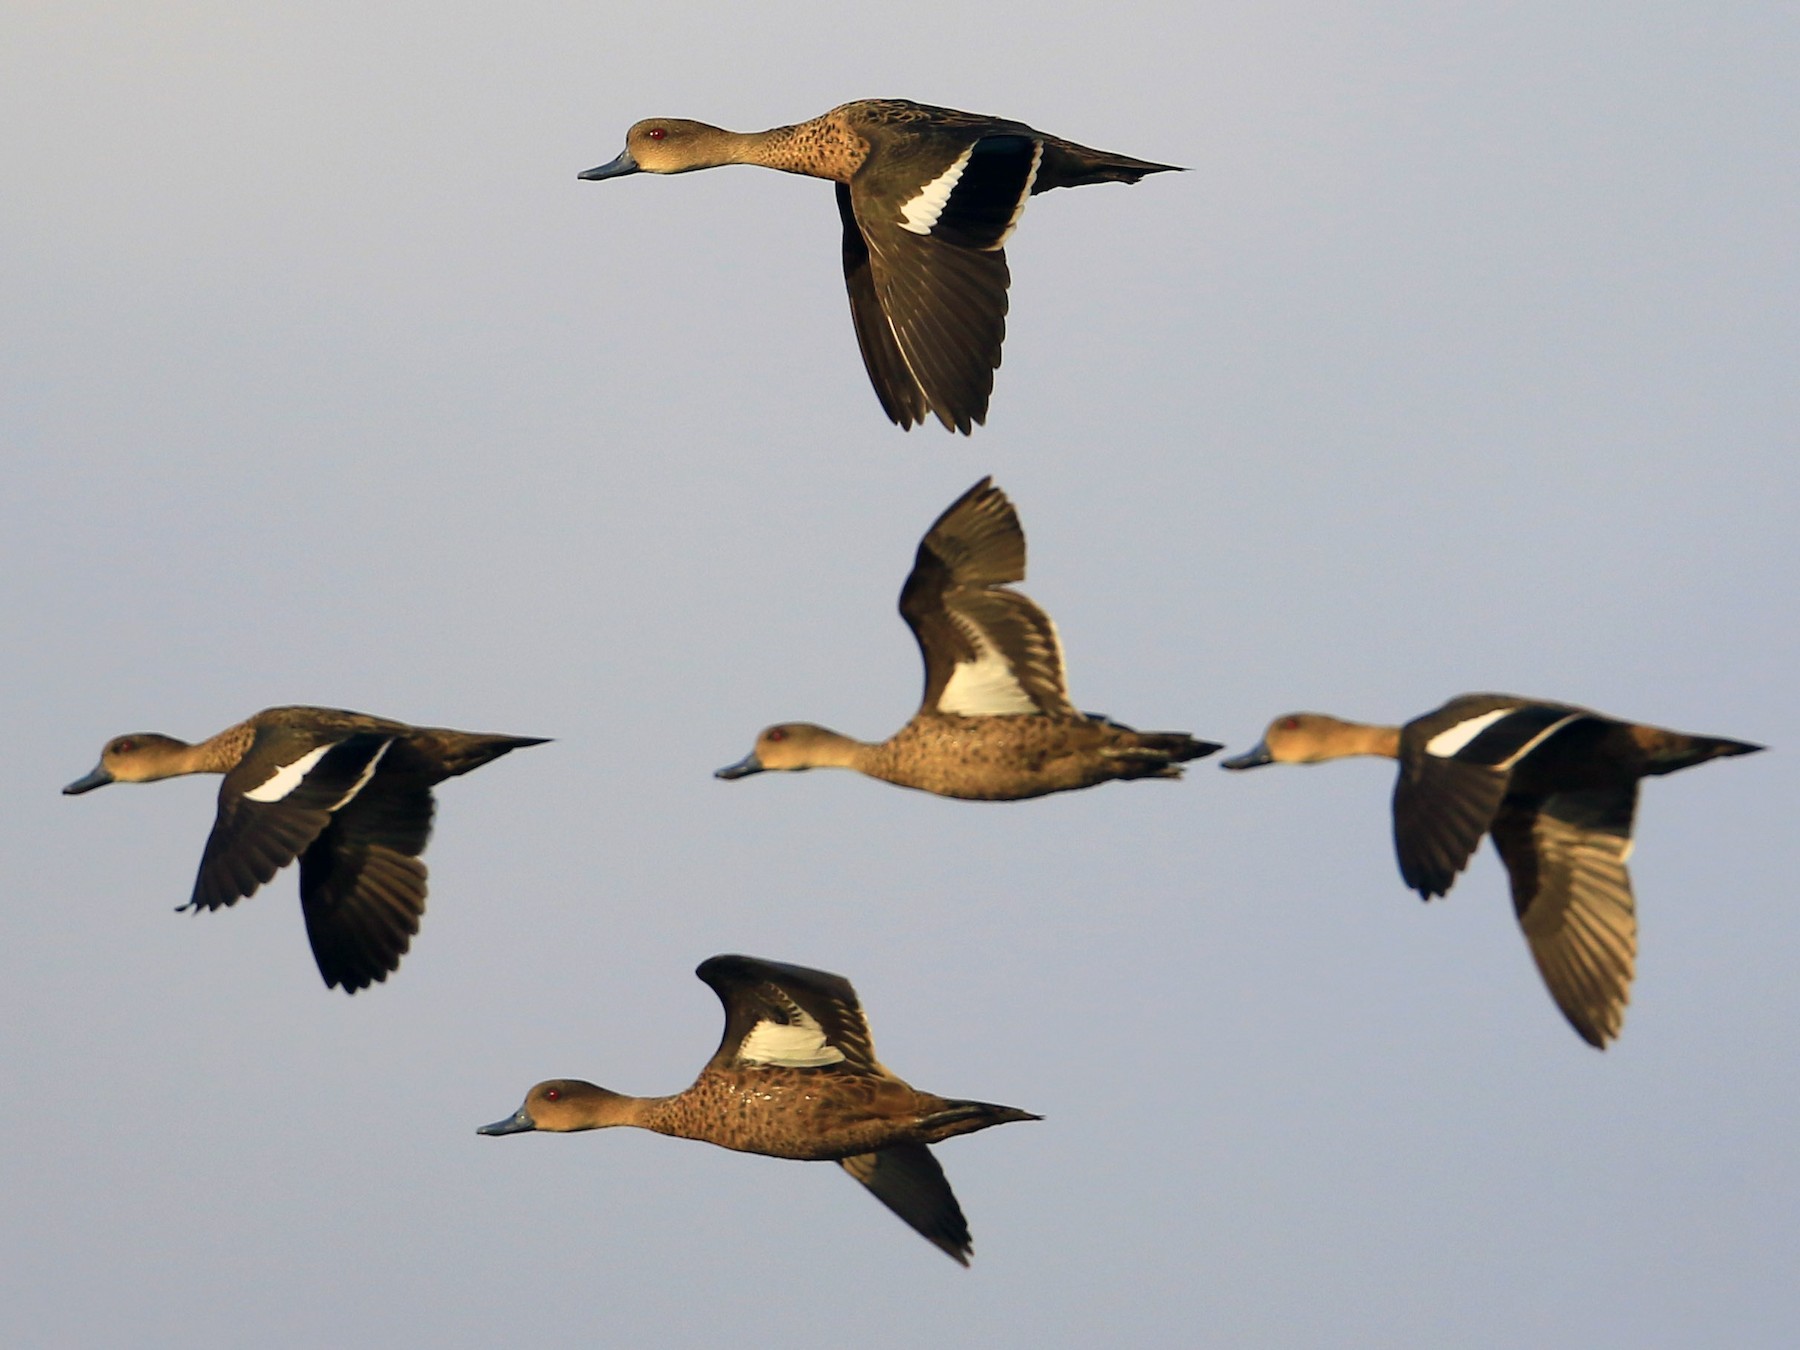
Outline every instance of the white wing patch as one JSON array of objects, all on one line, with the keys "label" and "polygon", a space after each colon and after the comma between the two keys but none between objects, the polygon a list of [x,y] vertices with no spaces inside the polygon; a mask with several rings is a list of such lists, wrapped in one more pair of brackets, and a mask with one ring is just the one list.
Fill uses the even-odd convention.
[{"label": "white wing patch", "polygon": [[340,810],[352,800],[366,786],[373,776],[379,764],[393,743],[393,738],[388,738],[371,758],[357,780],[341,799],[328,809],[333,812]]},{"label": "white wing patch", "polygon": [[[1467,719],[1434,736],[1425,746],[1426,753],[1443,758],[1453,757],[1469,744],[1482,730],[1521,710],[1517,707],[1505,707]],[[1495,768],[1508,770],[1555,733],[1583,714],[1571,713],[1548,725]]]},{"label": "white wing patch", "polygon": [[329,743],[316,748],[289,764],[281,767],[267,780],[242,794],[246,800],[261,802],[275,802],[284,798],[303,782],[306,775],[336,743]]},{"label": "white wing patch", "polygon": [[966,168],[974,149],[972,144],[937,178],[928,183],[901,207],[901,228],[920,235],[929,235],[937,222],[944,207]]},{"label": "white wing patch", "polygon": [[957,662],[939,697],[937,707],[940,712],[969,716],[990,716],[1037,713],[1039,709],[1019,682],[1011,664],[978,630],[965,629],[973,638],[978,654],[975,661]]},{"label": "white wing patch", "polygon": [[816,1068],[844,1062],[846,1058],[842,1051],[829,1043],[819,1022],[804,1011],[796,1010],[797,1022],[784,1024],[769,1020],[758,1021],[743,1039],[736,1054],[738,1058],[749,1062],[796,1068]]},{"label": "white wing patch", "polygon": [[1496,722],[1519,710],[1515,707],[1503,707],[1462,721],[1432,737],[1425,745],[1425,752],[1441,758],[1451,758],[1464,748],[1482,731]]}]

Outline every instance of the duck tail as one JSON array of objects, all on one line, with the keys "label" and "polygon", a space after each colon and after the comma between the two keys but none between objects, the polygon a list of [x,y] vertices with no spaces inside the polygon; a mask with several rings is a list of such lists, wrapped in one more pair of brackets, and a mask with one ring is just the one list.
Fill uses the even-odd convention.
[{"label": "duck tail", "polygon": [[1033,194],[1057,187],[1072,187],[1105,182],[1135,183],[1151,173],[1184,171],[1182,167],[1148,161],[1059,140],[1046,139],[1043,160],[1032,188]]},{"label": "duck tail", "polygon": [[1767,748],[1762,745],[1725,738],[1667,733],[1663,744],[1653,749],[1651,774],[1666,774],[1717,758],[1755,753]]},{"label": "duck tail", "polygon": [[478,733],[463,733],[446,748],[445,760],[448,776],[458,776],[483,766],[516,749],[547,743],[550,738],[528,737]]},{"label": "duck tail", "polygon": [[1158,777],[1177,779],[1184,776],[1179,764],[1212,754],[1223,748],[1222,744],[1203,740],[1182,732],[1142,732],[1099,714],[1086,713],[1087,718],[1104,723],[1123,735],[1113,744],[1103,749],[1100,753],[1115,764],[1115,776],[1128,779]]},{"label": "duck tail", "polygon": [[952,1100],[944,1103],[942,1108],[923,1117],[920,1122],[921,1131],[931,1143],[1007,1123],[1042,1120],[1042,1116],[1016,1108],[977,1101]]},{"label": "duck tail", "polygon": [[1744,742],[1726,738],[1701,738],[1705,746],[1707,758],[1713,758],[1740,755],[1759,752],[1767,748],[1761,744]]},{"label": "duck tail", "polygon": [[1179,763],[1201,758],[1213,754],[1223,748],[1222,744],[1196,738],[1186,733],[1172,732],[1138,732],[1138,740],[1144,748],[1165,755],[1170,763]]},{"label": "duck tail", "polygon": [[1633,735],[1642,750],[1644,775],[1669,774],[1711,760],[1722,760],[1731,754],[1752,754],[1766,748],[1744,740],[1729,740],[1724,736],[1690,736],[1680,731],[1664,731],[1659,727],[1635,727]]}]

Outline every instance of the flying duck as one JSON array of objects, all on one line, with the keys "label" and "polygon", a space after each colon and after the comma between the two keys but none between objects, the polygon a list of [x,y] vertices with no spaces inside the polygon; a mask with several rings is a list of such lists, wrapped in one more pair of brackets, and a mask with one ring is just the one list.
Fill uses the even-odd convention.
[{"label": "flying duck", "polygon": [[106,743],[98,767],[62,790],[77,795],[114,782],[145,782],[195,773],[223,773],[217,812],[187,910],[213,910],[245,898],[298,856],[303,914],[315,959],[326,984],[352,994],[396,970],[425,909],[427,868],[419,859],[432,829],[434,784],[475,769],[515,749],[544,743],[544,739],[427,728],[355,712],[303,706],[267,709],[195,745],[153,732],[119,736]]},{"label": "flying duck", "polygon": [[787,722],[762,730],[750,755],[715,774],[730,780],[768,770],[844,767],[896,784],[955,798],[1012,801],[1124,779],[1181,777],[1180,763],[1213,753],[1222,746],[1178,732],[1143,732],[1076,709],[1067,694],[1062,648],[1054,623],[1035,603],[1007,585],[1025,576],[1025,539],[1014,508],[1004,493],[985,477],[944,511],[922,541],[900,597],[899,609],[918,642],[926,669],[922,705],[907,724],[881,744],[862,742],[812,724]]},{"label": "flying duck", "polygon": [[1361,754],[1399,760],[1400,770],[1393,797],[1394,836],[1402,878],[1425,899],[1446,895],[1485,833],[1490,835],[1510,878],[1516,914],[1551,997],[1582,1039],[1600,1050],[1619,1035],[1635,969],[1637,923],[1628,872],[1638,781],[1718,758],[1756,752],[1764,747],[1730,739],[1692,735],[1619,720],[1575,706],[1506,694],[1467,694],[1399,727],[1351,722],[1316,713],[1294,713],[1273,720],[1261,743],[1245,754],[1221,761],[1221,767],[1240,770],[1272,763],[1314,763]]},{"label": "flying duck", "polygon": [[1096,150],[1041,133],[1023,123],[894,99],[849,102],[804,123],[743,134],[684,119],[654,118],[635,123],[618,158],[578,175],[596,181],[641,172],[671,174],[731,164],[751,164],[834,181],[843,230],[843,265],[853,321],[868,374],[886,415],[905,430],[933,415],[947,428],[967,434],[985,418],[1005,330],[1009,274],[1004,249],[1031,195],[1055,188],[1113,181],[1130,183],[1178,167]]},{"label": "flying duck", "polygon": [[722,1042],[690,1088],[669,1097],[632,1097],[579,1080],[553,1079],[535,1085],[513,1116],[478,1129],[484,1136],[536,1131],[569,1132],[624,1125],[778,1158],[834,1161],[931,1243],[966,1267],[972,1250],[968,1224],[929,1145],[999,1124],[1042,1119],[1021,1109],[920,1093],[877,1061],[869,1028],[852,985],[836,974],[742,956],[722,955],[705,960],[694,972],[719,996],[726,1016]]}]

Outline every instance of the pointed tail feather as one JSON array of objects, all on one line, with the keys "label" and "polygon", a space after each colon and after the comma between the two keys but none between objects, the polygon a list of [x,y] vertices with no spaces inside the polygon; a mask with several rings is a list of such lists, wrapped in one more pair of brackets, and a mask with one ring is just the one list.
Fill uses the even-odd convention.
[{"label": "pointed tail feather", "polygon": [[1181,166],[1169,165],[1091,148],[1049,137],[1045,143],[1044,161],[1032,186],[1033,194],[1059,187],[1072,187],[1105,182],[1136,183],[1149,174],[1182,170]]},{"label": "pointed tail feather", "polygon": [[1166,754],[1171,762],[1184,762],[1208,756],[1223,748],[1222,744],[1199,739],[1185,733],[1163,732],[1139,732],[1139,742],[1146,747]]},{"label": "pointed tail feather", "polygon": [[1653,733],[1662,743],[1650,746],[1650,766],[1647,771],[1651,775],[1667,774],[1717,758],[1755,753],[1767,748],[1761,745],[1725,738],[1662,732]]},{"label": "pointed tail feather", "polygon": [[547,743],[550,738],[526,737],[495,734],[470,734],[452,745],[446,757],[448,778],[465,774],[485,765],[516,749]]},{"label": "pointed tail feather", "polygon": [[1759,752],[1767,748],[1762,745],[1725,738],[1709,737],[1694,737],[1703,753],[1702,758],[1707,759],[1741,755]]},{"label": "pointed tail feather", "polygon": [[920,1131],[933,1143],[1005,1123],[1042,1120],[1041,1116],[1015,1108],[989,1103],[959,1100],[947,1102],[944,1108],[920,1119]]}]

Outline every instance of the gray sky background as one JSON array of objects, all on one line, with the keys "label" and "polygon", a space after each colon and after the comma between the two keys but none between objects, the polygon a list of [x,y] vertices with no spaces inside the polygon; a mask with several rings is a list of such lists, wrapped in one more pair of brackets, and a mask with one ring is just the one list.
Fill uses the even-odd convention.
[{"label": "gray sky background", "polygon": [[[0,765],[0,1049],[6,1071],[0,1337],[10,1345],[711,1344],[753,1337],[806,1345],[1789,1346],[1800,1336],[1795,715],[1800,19],[1785,6],[1689,4],[918,4],[901,10],[787,5],[12,5],[0,17],[0,432],[10,746]],[[800,717],[879,739],[917,706],[918,659],[893,604],[920,533],[961,490],[990,471],[1017,502],[1032,547],[1028,589],[1060,622],[1078,705],[1243,746],[1295,706],[1394,721],[1490,687],[1775,747],[1646,785],[1633,868],[1643,925],[1639,977],[1623,1040],[1603,1056],[1577,1042],[1540,988],[1487,848],[1447,901],[1424,907],[1398,881],[1387,833],[1391,767],[1370,762],[1132,784],[999,807],[940,800],[837,773],[714,782],[765,722]],[[752,169],[580,184],[639,116],[684,115],[753,130],[875,95],[991,112],[1192,172],[1037,198],[1014,241],[1011,328],[988,427],[970,440],[886,425],[856,356],[827,185]],[[352,1000],[322,988],[305,945],[292,871],[228,913],[179,917],[212,815],[216,779],[59,797],[114,733],[154,729],[196,739],[269,704],[299,701],[555,739],[441,789],[429,915],[397,978]],[[837,1173],[628,1132],[494,1140],[473,1134],[553,1074],[646,1094],[680,1089],[717,1044],[719,1012],[693,965],[725,950],[826,967],[856,982],[886,1062],[919,1086],[1044,1113],[939,1150],[977,1239],[963,1273]]]}]

